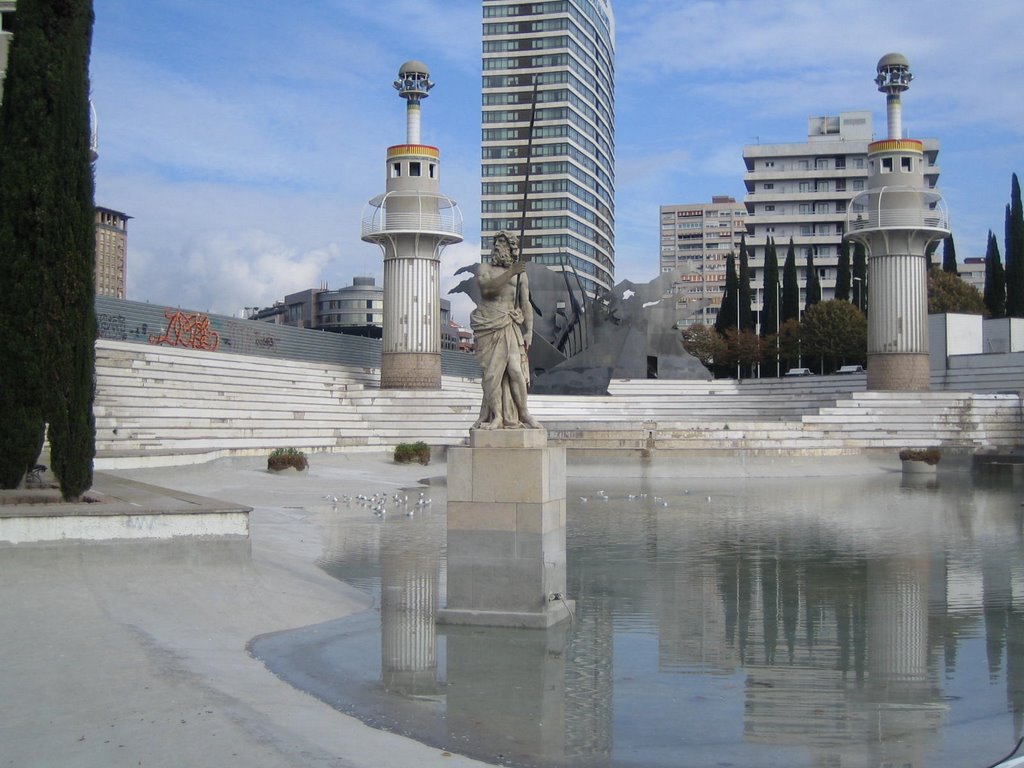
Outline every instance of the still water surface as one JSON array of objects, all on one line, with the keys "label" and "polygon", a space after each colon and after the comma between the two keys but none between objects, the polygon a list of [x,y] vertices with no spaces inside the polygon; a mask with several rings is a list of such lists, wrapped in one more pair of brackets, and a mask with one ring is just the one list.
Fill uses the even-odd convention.
[{"label": "still water surface", "polygon": [[444,488],[430,487],[430,507],[413,507],[421,489],[410,490],[408,506],[389,500],[383,519],[358,500],[322,510],[325,571],[374,595],[376,608],[353,618],[259,638],[252,651],[283,678],[368,723],[492,762],[528,766],[866,766],[986,768],[1012,749],[1024,723],[1024,495],[1011,479],[979,479],[962,472],[908,485],[897,473],[853,478],[570,481],[567,512],[568,592],[576,601],[575,620],[546,632],[435,627],[435,610],[444,603]]}]

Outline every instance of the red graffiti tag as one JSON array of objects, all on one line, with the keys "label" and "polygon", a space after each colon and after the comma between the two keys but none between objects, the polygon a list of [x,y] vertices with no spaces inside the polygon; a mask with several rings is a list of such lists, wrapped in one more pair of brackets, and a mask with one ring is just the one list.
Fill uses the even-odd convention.
[{"label": "red graffiti tag", "polygon": [[202,313],[186,314],[180,311],[165,310],[164,314],[168,321],[167,330],[161,335],[149,337],[149,344],[161,345],[165,344],[169,346],[214,351],[219,347],[220,335],[210,327],[210,318]]}]

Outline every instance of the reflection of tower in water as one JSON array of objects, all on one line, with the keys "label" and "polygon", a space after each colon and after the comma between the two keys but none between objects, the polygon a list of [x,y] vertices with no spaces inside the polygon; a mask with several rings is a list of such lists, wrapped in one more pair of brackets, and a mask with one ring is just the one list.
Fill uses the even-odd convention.
[{"label": "reflection of tower in water", "polygon": [[917,768],[925,766],[928,743],[944,720],[948,708],[928,666],[928,586],[930,579],[930,562],[928,558],[902,556],[872,561],[868,569],[867,653],[868,657],[868,684],[865,690],[864,715],[874,735],[872,746],[879,766],[886,763]]},{"label": "reflection of tower in water", "polygon": [[406,695],[426,695],[437,691],[437,638],[435,624],[438,602],[439,571],[443,529],[436,525],[421,525],[417,520],[382,525],[380,545],[381,583],[381,664],[383,685],[387,690]]},{"label": "reflection of tower in water", "polygon": [[577,601],[575,628],[567,647],[568,662],[565,669],[566,710],[565,717],[566,742],[565,747],[566,758],[595,758],[610,757],[614,745],[613,696],[613,652],[614,648],[613,617],[607,603],[589,598]]}]

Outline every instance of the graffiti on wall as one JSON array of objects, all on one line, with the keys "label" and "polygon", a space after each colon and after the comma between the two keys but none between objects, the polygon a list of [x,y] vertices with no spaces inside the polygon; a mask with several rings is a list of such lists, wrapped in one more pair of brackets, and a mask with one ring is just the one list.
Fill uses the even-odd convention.
[{"label": "graffiti on wall", "polygon": [[166,330],[161,335],[149,335],[149,344],[164,345],[201,350],[214,351],[220,346],[220,335],[212,329],[210,319],[207,315],[200,313],[185,313],[179,310],[166,309],[164,315],[168,322]]},{"label": "graffiti on wall", "polygon": [[239,329],[229,337],[225,336],[222,341],[226,347],[231,347],[231,351],[243,353],[257,354],[271,352],[275,349],[275,338],[268,334],[257,329],[245,327]]},{"label": "graffiti on wall", "polygon": [[148,337],[148,325],[144,323],[139,324],[132,328],[128,328],[128,322],[123,315],[115,315],[103,313],[97,313],[97,337],[103,339],[123,341],[144,339]]}]

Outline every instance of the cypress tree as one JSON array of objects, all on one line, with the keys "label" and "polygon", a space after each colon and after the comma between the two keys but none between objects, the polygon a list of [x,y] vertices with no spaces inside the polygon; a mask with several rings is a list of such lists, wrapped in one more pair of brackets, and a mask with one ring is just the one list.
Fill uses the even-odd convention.
[{"label": "cypress tree", "polygon": [[1012,177],[1011,190],[1011,202],[1007,206],[1005,212],[1005,242],[1006,310],[1007,317],[1024,317],[1024,209],[1022,209],[1021,192],[1017,175],[1013,173]]},{"label": "cypress tree", "polygon": [[950,274],[959,275],[958,271],[956,257],[954,240],[952,234],[943,240],[943,253],[942,270]]},{"label": "cypress tree", "polygon": [[745,241],[745,236],[741,236],[741,241],[739,255],[738,286],[738,294],[740,318],[740,330],[754,330],[752,307],[752,291],[750,283],[749,257]]},{"label": "cypress tree", "polygon": [[773,238],[768,238],[765,247],[765,259],[763,279],[761,322],[761,337],[772,335],[778,333],[778,322],[780,310],[779,303],[779,273],[776,248]]},{"label": "cypress tree", "polygon": [[[66,500],[78,499],[91,484],[95,446],[93,421],[95,316],[94,307],[95,251],[93,181],[91,162],[88,69],[93,17],[91,0],[19,0],[18,27],[11,43],[0,124],[0,282],[8,293],[0,314],[0,364],[4,369],[1,406],[5,415],[0,428],[0,444],[13,450],[0,458],[5,484],[16,471],[24,472],[25,458],[40,447],[41,424],[48,421],[52,467]],[[8,376],[18,364],[26,367],[15,376]],[[12,405],[15,425],[8,423]]]},{"label": "cypress tree", "polygon": [[850,260],[849,241],[843,238],[840,246],[837,267],[837,274],[834,299],[848,301],[850,300],[851,270]]},{"label": "cypress tree", "polygon": [[725,290],[722,302],[715,324],[716,331],[724,337],[727,328],[735,328],[738,302],[738,280],[734,254],[730,252],[727,257]]},{"label": "cypress tree", "polygon": [[985,278],[983,296],[985,305],[992,318],[1001,318],[1006,316],[1006,296],[1005,275],[1000,256],[996,236],[989,230],[987,248],[985,260]]},{"label": "cypress tree", "polygon": [[808,249],[806,257],[805,296],[805,311],[821,301],[821,287],[819,278],[813,260],[813,249]]},{"label": "cypress tree", "polygon": [[783,324],[789,320],[800,320],[799,298],[800,294],[795,257],[795,250],[792,238],[790,238],[783,270],[782,310],[781,317]]},{"label": "cypress tree", "polygon": [[852,277],[852,283],[853,303],[863,311],[867,312],[867,262],[865,246],[859,242],[855,242],[853,254]]}]

